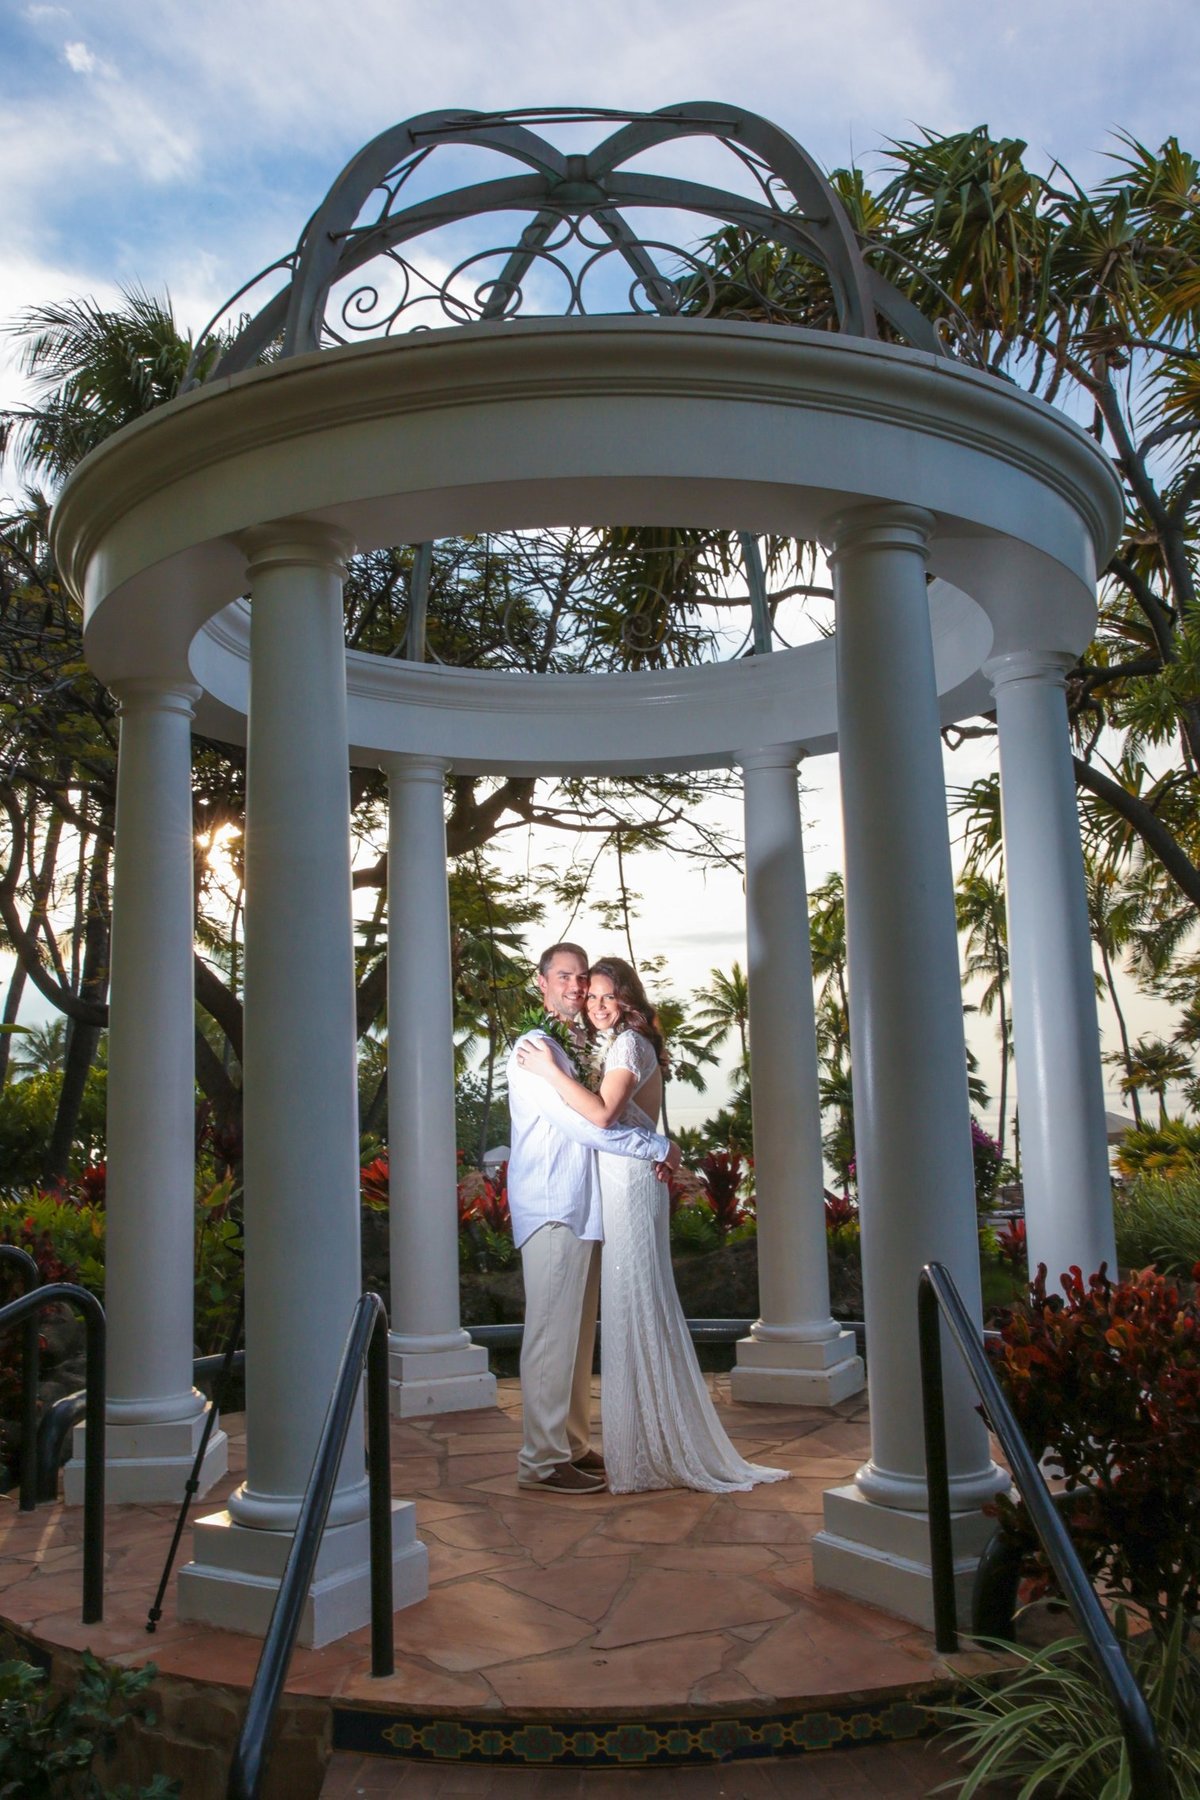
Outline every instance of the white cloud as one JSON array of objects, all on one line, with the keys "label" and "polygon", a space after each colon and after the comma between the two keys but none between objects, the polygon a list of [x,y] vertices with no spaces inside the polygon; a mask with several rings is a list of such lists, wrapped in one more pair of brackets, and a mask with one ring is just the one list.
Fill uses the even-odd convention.
[{"label": "white cloud", "polygon": [[99,66],[97,58],[82,41],[68,41],[64,46],[63,56],[67,64],[75,73],[85,75],[93,74]]}]

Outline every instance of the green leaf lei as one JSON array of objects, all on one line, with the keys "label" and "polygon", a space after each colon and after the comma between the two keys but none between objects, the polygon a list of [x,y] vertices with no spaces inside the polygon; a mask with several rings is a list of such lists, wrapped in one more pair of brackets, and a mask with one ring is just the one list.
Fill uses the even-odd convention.
[{"label": "green leaf lei", "polygon": [[532,1032],[540,1032],[551,1038],[564,1052],[572,1074],[581,1084],[594,1090],[598,1086],[597,1078],[598,1072],[593,1065],[591,1054],[594,1048],[590,1040],[578,1043],[566,1021],[547,1011],[539,1002],[530,1004],[516,1022],[514,1039]]}]

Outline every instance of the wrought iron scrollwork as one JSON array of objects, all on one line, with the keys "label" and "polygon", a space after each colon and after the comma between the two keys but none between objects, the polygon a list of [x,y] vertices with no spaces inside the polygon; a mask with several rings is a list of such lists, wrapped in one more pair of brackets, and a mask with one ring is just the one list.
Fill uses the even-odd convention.
[{"label": "wrought iron scrollwork", "polygon": [[[904,260],[892,246],[861,243],[834,188],[796,142],[769,122],[734,107],[667,107],[656,113],[555,109],[429,114],[389,129],[355,156],[313,216],[295,249],[238,291],[211,328],[224,339],[219,359],[202,342],[195,367],[223,375],[263,360],[405,331],[529,317],[619,313],[733,319],[895,338],[935,354],[979,359],[970,327],[946,296],[936,295],[936,324],[916,304],[920,272],[906,266],[903,288],[894,288],[877,269],[881,259]],[[733,187],[645,172],[651,151],[692,138],[707,139],[729,155]],[[535,128],[594,121],[615,127],[588,155],[567,154]],[[465,151],[493,178],[439,190],[435,177],[452,151],[451,176],[461,176]],[[257,283],[280,274],[286,283],[253,317],[229,323]],[[485,220],[505,216],[523,220],[505,240],[485,242]],[[672,221],[671,231],[646,227],[655,218]],[[695,235],[677,231],[682,218]]]}]

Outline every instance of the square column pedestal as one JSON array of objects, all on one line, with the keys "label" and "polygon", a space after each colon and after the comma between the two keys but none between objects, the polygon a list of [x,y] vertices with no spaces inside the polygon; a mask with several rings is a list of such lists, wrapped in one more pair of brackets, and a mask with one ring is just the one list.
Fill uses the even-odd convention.
[{"label": "square column pedestal", "polygon": [[389,1354],[390,1390],[390,1409],[393,1417],[408,1418],[494,1407],[497,1399],[496,1378],[489,1370],[487,1352],[483,1346],[468,1344],[461,1348],[437,1351],[407,1351],[391,1348]]},{"label": "square column pedestal", "polygon": [[[197,1520],[193,1532],[193,1560],[180,1570],[178,1581],[178,1618],[257,1636],[265,1635],[292,1542],[292,1533],[240,1526],[224,1510]],[[364,1518],[347,1525],[327,1527],[320,1546],[313,1582],[304,1606],[297,1641],[304,1648],[320,1648],[370,1623],[369,1519]],[[427,1548],[416,1537],[415,1505],[409,1501],[392,1502],[393,1607],[396,1612],[427,1597],[428,1590]]]},{"label": "square column pedestal", "polygon": [[730,1398],[739,1403],[797,1404],[830,1407],[860,1391],[865,1385],[864,1363],[857,1353],[854,1332],[844,1331],[828,1339],[814,1341],[744,1338],[736,1344],[736,1362],[730,1377]]},{"label": "square column pedestal", "polygon": [[[868,1499],[853,1484],[825,1491],[824,1526],[811,1543],[815,1585],[846,1594],[932,1631],[934,1620],[928,1513],[886,1507]],[[983,1550],[996,1530],[996,1520],[977,1509],[952,1514],[956,1602],[960,1628],[967,1629],[975,1570]]]},{"label": "square column pedestal", "polygon": [[[203,1435],[208,1407],[180,1420],[105,1425],[105,1503],[180,1503]],[[218,1423],[212,1431],[198,1475],[197,1494],[202,1495],[228,1471],[228,1439]],[[72,1434],[72,1458],[63,1468],[65,1504],[83,1505],[85,1426],[77,1425]]]}]

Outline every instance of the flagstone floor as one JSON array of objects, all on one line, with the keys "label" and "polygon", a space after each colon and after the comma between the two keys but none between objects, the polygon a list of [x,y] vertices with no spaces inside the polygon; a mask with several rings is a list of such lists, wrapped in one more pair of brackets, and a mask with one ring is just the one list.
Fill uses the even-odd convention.
[{"label": "flagstone floor", "polygon": [[[515,1484],[521,1401],[517,1382],[502,1380],[497,1409],[392,1424],[393,1493],[416,1500],[419,1531],[430,1552],[430,1598],[396,1617],[396,1673],[383,1682],[370,1679],[366,1629],[321,1650],[295,1652],[288,1694],[393,1705],[451,1715],[583,1713],[632,1719],[701,1708],[725,1714],[809,1698],[910,1692],[949,1673],[924,1630],[813,1586],[810,1549],[826,1487],[849,1479],[868,1449],[865,1396],[829,1410],[732,1405],[725,1377],[710,1377],[725,1425],[743,1455],[793,1470],[792,1480],[725,1497],[685,1492],[576,1498],[529,1493]],[[259,1641],[178,1622],[171,1592],[154,1636],[144,1627],[174,1523],[174,1509],[156,1505],[109,1509],[105,1621],[100,1627],[79,1624],[82,1514],[59,1505],[21,1516],[13,1495],[0,1505],[0,1619],[44,1645],[80,1649],[133,1666],[153,1659],[161,1674],[245,1689],[257,1664]],[[429,1770],[406,1773],[404,1794],[542,1794],[541,1781],[570,1781],[560,1791],[591,1793],[593,1777],[514,1771],[526,1785],[502,1785],[513,1771],[495,1770],[488,1788],[482,1770]],[[916,1786],[763,1787],[749,1769],[732,1786],[644,1787],[644,1793],[929,1792]],[[239,1477],[245,1453],[241,1419],[229,1418],[232,1473],[199,1504],[201,1512],[217,1508]],[[795,1758],[790,1766],[856,1762],[866,1780],[868,1751]],[[344,1761],[338,1794],[380,1792]],[[931,1788],[948,1772],[937,1758]]]}]

